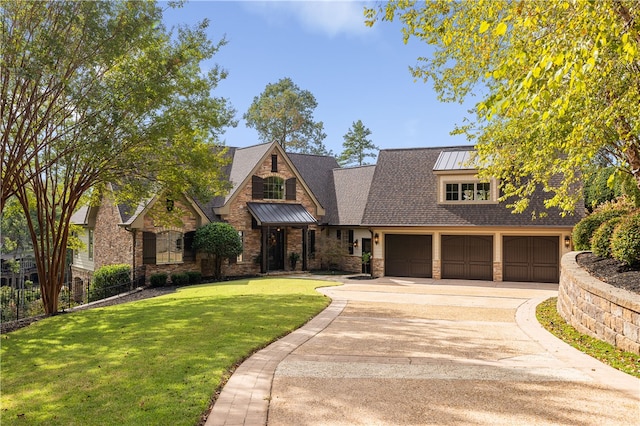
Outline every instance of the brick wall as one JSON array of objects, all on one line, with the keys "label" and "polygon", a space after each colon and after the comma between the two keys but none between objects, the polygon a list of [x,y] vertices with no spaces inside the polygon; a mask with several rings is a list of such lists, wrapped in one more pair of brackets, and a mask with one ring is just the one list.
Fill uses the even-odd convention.
[{"label": "brick wall", "polygon": [[[251,178],[244,187],[238,188],[237,192],[229,206],[229,214],[221,217],[237,230],[243,232],[243,260],[235,264],[224,263],[223,274],[227,276],[234,276],[251,275],[260,273],[260,265],[255,260],[260,258],[261,248],[261,229],[252,229],[252,217],[248,210],[246,203],[251,202],[290,203],[300,204],[316,218],[320,219],[317,213],[315,204],[310,196],[305,190],[299,179],[296,185],[296,200],[252,200]],[[278,172],[271,172],[271,152],[254,174],[263,178],[271,176],[277,176],[285,180],[296,176],[282,157],[278,154]],[[302,256],[302,229],[287,227],[285,231],[285,270],[290,270],[288,257],[291,252],[296,252]],[[316,259],[308,259],[308,269],[313,269],[318,267]],[[296,266],[296,270],[302,269],[302,257]],[[317,230],[317,225],[309,225],[308,230]],[[320,232],[316,231],[317,239],[321,238]],[[272,153],[279,153],[275,149]]]},{"label": "brick wall", "polygon": [[133,241],[132,234],[122,227],[117,225],[122,221],[117,207],[108,196],[104,196],[97,212],[94,231],[94,264],[95,270],[105,265],[120,264],[131,264],[133,253]]},{"label": "brick wall", "polygon": [[621,289],[613,287],[592,277],[576,263],[575,259],[578,252],[570,252],[562,257],[557,309],[560,315],[570,324],[580,332],[612,344],[626,351],[640,354],[640,295]]}]

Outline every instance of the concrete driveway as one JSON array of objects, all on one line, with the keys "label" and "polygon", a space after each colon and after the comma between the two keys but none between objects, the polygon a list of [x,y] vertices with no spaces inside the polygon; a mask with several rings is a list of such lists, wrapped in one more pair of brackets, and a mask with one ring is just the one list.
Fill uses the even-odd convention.
[{"label": "concrete driveway", "polygon": [[346,285],[319,290],[333,299],[332,305],[304,327],[256,354],[239,368],[225,387],[206,424],[211,425],[420,425],[435,424],[446,425],[547,424],[570,425],[636,425],[640,418],[640,381],[602,364],[561,342],[540,327],[535,318],[535,306],[541,301],[557,295],[557,285],[393,278],[385,278],[368,281],[345,281]]}]

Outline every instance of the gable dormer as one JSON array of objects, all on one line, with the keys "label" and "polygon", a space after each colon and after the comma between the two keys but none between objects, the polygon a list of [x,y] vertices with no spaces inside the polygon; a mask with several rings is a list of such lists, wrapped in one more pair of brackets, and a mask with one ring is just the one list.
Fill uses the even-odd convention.
[{"label": "gable dormer", "polygon": [[432,171],[437,177],[437,200],[439,204],[497,204],[499,196],[497,179],[493,178],[488,181],[480,180],[477,175],[477,168],[473,163],[473,151],[444,151],[439,154]]}]

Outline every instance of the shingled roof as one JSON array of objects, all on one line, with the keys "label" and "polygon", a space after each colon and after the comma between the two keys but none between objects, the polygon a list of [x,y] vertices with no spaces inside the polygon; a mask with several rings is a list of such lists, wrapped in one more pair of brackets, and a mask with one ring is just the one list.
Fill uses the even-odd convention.
[{"label": "shingled roof", "polygon": [[333,178],[333,170],[340,167],[335,158],[330,156],[294,153],[286,153],[308,186],[325,210],[325,215],[321,222],[334,224],[338,219],[336,196]]},{"label": "shingled roof", "polygon": [[330,224],[337,225],[360,225],[362,220],[376,166],[372,165],[359,167],[334,169],[333,172],[337,205],[337,218],[333,220]]},{"label": "shingled roof", "polygon": [[502,204],[471,204],[437,203],[437,176],[432,169],[442,152],[469,151],[469,145],[459,147],[402,149],[381,150],[379,156],[362,222],[364,226],[544,226],[573,226],[581,217],[561,216],[558,210],[549,210],[547,216],[533,220],[531,210],[544,211],[542,190],[532,202],[529,210],[521,214],[514,214]]}]

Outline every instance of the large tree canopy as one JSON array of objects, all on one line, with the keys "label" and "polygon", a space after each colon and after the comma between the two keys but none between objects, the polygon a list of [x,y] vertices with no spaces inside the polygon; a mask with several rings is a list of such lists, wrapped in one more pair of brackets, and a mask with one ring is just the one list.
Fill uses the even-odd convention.
[{"label": "large tree canopy", "polygon": [[312,114],[317,106],[316,99],[310,91],[300,89],[290,78],[283,78],[276,83],[268,84],[263,93],[255,97],[244,117],[247,126],[256,129],[261,140],[266,143],[277,141],[287,152],[297,152],[321,154],[327,154],[323,141],[326,136],[323,129],[323,121],[315,122]]},{"label": "large tree canopy", "polygon": [[556,206],[566,213],[576,208],[581,193],[574,190],[581,171],[600,150],[608,152],[620,171],[631,174],[640,187],[640,5],[637,0],[572,1],[568,0],[526,1],[497,0],[416,2],[412,0],[394,0],[378,8],[365,11],[369,26],[379,19],[391,21],[397,18],[402,22],[405,42],[412,36],[432,46],[411,70],[415,78],[432,80],[441,101],[460,101],[472,95],[483,97],[476,107],[476,120],[458,129],[477,142],[478,160],[484,177],[493,176],[500,178],[505,199],[512,197],[515,212],[525,210],[534,187],[541,186],[550,194],[545,203],[547,207]]},{"label": "large tree canopy", "polygon": [[104,1],[80,2],[63,1],[31,2],[1,0],[0,5],[0,26],[2,53],[0,60],[0,135],[2,142],[2,206],[10,196],[16,196],[24,209],[32,241],[46,313],[57,312],[57,297],[62,286],[71,215],[90,191],[108,182],[115,184],[121,197],[136,202],[154,190],[203,196],[224,191],[220,170],[225,162],[223,149],[214,144],[224,127],[233,124],[233,111],[224,99],[212,97],[210,92],[225,75],[217,66],[204,75],[199,63],[212,57],[224,42],[214,44],[205,37],[206,21],[195,28],[179,28],[174,35],[161,24],[162,10],[153,2]]}]

